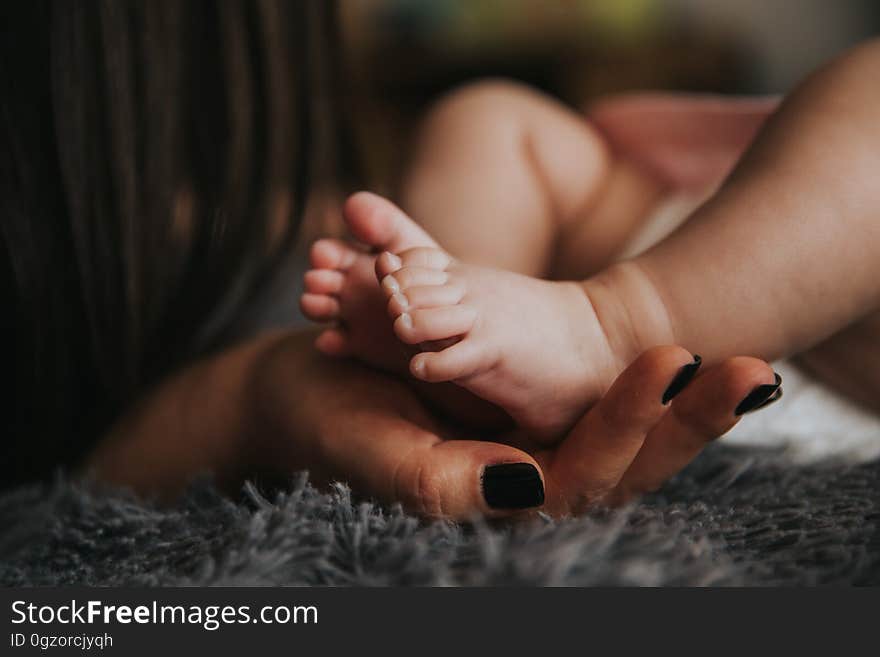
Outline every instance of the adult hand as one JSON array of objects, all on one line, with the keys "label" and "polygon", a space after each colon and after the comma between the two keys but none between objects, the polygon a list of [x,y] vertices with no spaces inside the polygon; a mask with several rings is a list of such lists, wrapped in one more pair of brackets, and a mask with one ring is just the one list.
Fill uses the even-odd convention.
[{"label": "adult hand", "polygon": [[[283,473],[307,467],[317,482],[339,479],[350,483],[357,492],[388,502],[400,501],[408,510],[424,516],[463,519],[477,515],[500,517],[540,508],[555,516],[580,513],[598,505],[616,505],[656,488],[690,462],[704,446],[733,427],[743,413],[778,399],[782,392],[773,370],[764,361],[743,357],[730,359],[707,369],[687,385],[697,369],[693,356],[679,346],[657,347],[645,353],[620,375],[604,397],[584,415],[562,442],[552,449],[528,447],[524,436],[512,434],[496,442],[469,439],[432,417],[407,385],[349,361],[323,358],[308,347],[308,337],[294,336],[280,342],[264,357],[252,396],[259,421],[250,446],[258,467]],[[681,392],[669,402],[669,394]]]}]

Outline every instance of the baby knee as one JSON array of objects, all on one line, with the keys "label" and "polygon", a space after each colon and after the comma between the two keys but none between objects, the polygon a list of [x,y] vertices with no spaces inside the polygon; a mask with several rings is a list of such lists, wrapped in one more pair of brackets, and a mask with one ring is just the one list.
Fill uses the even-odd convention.
[{"label": "baby knee", "polygon": [[515,81],[498,78],[491,78],[471,82],[457,88],[442,96],[431,108],[426,116],[425,128],[446,130],[465,121],[467,125],[472,125],[484,118],[496,125],[501,121],[508,123],[523,117],[529,106],[538,102],[539,94],[525,85]]}]

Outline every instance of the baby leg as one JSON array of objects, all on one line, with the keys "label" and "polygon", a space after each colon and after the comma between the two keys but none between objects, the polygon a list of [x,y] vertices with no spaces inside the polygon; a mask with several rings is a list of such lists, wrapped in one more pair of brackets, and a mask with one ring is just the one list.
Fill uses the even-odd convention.
[{"label": "baby leg", "polygon": [[880,68],[880,41],[873,41],[856,49],[812,76],[790,96],[766,125],[747,154],[720,191],[677,232],[638,258],[611,268],[586,283],[587,294],[617,297],[640,343],[675,342],[713,361],[734,353],[752,354],[768,360],[801,352],[880,307],[880,220],[880,190],[873,179],[880,166],[880,124],[876,119],[880,98],[876,81]]},{"label": "baby leg", "polygon": [[[667,215],[677,224],[707,196],[731,169],[777,101],[773,99],[728,99],[680,94],[636,94],[599,101],[586,117],[535,91],[513,83],[496,81],[473,84],[443,99],[428,116],[420,132],[413,163],[401,186],[401,205],[451,253],[464,261],[545,278],[564,279],[587,278],[634,248],[642,248],[651,235],[633,241],[649,219],[660,218],[652,239],[656,240],[671,232]],[[674,204],[665,202],[674,193]]]},{"label": "baby leg", "polygon": [[[427,230],[449,253],[468,263],[494,267],[538,277],[547,277],[560,234],[570,222],[586,213],[607,182],[610,158],[603,140],[582,116],[547,97],[515,83],[497,81],[476,83],[448,96],[428,115],[419,136],[412,164],[400,187],[401,206]],[[607,249],[606,240],[596,240],[597,248]]]}]

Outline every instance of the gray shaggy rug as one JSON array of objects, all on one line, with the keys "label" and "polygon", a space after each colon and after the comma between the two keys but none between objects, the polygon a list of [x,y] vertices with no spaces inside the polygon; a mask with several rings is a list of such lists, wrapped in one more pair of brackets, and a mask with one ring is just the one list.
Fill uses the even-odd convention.
[{"label": "gray shaggy rug", "polygon": [[345,485],[325,494],[313,489],[302,474],[285,490],[267,493],[247,484],[238,500],[224,498],[206,482],[194,486],[177,506],[161,509],[119,491],[92,491],[61,480],[52,485],[25,487],[0,497],[0,579],[4,586],[44,585],[524,585],[880,585],[880,462],[854,466],[828,463],[800,468],[785,462],[778,453],[715,446],[658,494],[620,511],[560,522],[542,518],[515,526],[465,526],[442,522],[422,522],[400,511],[353,499]]}]

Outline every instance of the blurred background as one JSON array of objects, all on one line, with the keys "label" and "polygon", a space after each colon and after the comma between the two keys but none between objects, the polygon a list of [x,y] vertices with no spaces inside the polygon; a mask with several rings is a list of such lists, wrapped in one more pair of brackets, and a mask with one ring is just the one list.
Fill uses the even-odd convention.
[{"label": "blurred background", "polygon": [[351,102],[365,163],[378,188],[394,178],[405,158],[410,131],[427,104],[445,91],[473,79],[492,75],[520,79],[579,108],[599,95],[635,89],[664,89],[740,94],[783,93],[814,68],[851,45],[880,32],[880,0],[341,0],[340,8],[349,69],[354,85]]}]

